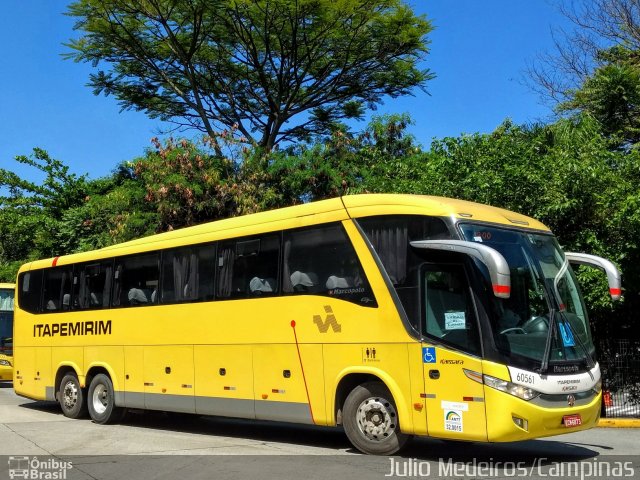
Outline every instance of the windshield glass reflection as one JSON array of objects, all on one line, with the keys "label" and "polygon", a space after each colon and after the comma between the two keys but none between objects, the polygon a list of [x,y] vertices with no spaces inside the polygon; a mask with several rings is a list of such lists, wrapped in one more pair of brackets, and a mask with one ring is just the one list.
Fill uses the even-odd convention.
[{"label": "windshield glass reflection", "polygon": [[550,235],[537,234],[478,225],[466,224],[461,227],[466,240],[482,243],[499,251],[508,262],[511,274],[511,295],[509,299],[491,298],[493,313],[491,321],[496,345],[503,354],[523,357],[539,362],[543,361],[551,324],[553,324],[548,361],[557,362],[581,360],[591,356],[594,350],[585,308],[575,277],[554,237]]}]

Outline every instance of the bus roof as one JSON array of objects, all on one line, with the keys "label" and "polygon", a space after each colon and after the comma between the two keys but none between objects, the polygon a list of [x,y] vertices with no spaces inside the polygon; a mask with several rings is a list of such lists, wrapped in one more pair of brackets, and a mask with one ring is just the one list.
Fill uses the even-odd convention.
[{"label": "bus roof", "polygon": [[326,222],[377,215],[392,214],[406,214],[427,215],[493,223],[548,232],[549,230],[544,224],[532,218],[504,209],[467,201],[435,196],[400,194],[359,194],[324,200],[210,222],[141,238],[103,248],[103,249],[36,261],[22,266],[20,271],[99,259],[139,252],[168,248],[190,243],[202,243],[230,237],[247,235]]}]

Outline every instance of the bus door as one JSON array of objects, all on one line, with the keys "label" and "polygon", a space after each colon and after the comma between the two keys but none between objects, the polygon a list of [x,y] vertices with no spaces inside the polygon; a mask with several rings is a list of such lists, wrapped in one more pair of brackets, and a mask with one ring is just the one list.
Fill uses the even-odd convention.
[{"label": "bus door", "polygon": [[428,435],[436,437],[487,441],[486,420],[483,387],[481,381],[482,369],[479,330],[467,275],[463,264],[423,264],[420,274],[422,302],[422,330],[423,336],[422,355],[425,383],[425,402],[427,413]]}]

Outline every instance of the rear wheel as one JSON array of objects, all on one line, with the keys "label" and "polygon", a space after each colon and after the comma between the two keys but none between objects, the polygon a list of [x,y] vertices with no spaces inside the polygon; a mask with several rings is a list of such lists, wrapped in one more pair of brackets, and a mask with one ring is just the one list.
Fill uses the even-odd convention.
[{"label": "rear wheel", "polygon": [[400,432],[399,421],[395,404],[391,395],[385,386],[378,382],[369,382],[354,388],[348,396],[344,405],[343,423],[347,436],[352,444],[363,453],[378,455],[390,455],[399,451],[411,437]]},{"label": "rear wheel", "polygon": [[88,394],[88,406],[89,414],[93,421],[100,424],[104,424],[117,422],[121,420],[126,412],[124,408],[115,407],[114,392],[113,385],[111,379],[107,375],[100,373],[93,378],[89,387]]},{"label": "rear wheel", "polygon": [[75,419],[85,417],[87,412],[87,409],[84,392],[75,373],[68,373],[63,378],[60,384],[58,398],[63,414],[67,417]]}]

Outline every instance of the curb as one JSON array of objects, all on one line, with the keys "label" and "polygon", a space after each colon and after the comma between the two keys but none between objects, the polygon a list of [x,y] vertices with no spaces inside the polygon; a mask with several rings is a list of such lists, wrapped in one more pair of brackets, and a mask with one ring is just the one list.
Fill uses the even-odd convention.
[{"label": "curb", "polygon": [[598,427],[613,428],[640,428],[640,419],[622,418],[601,418],[598,422]]}]

